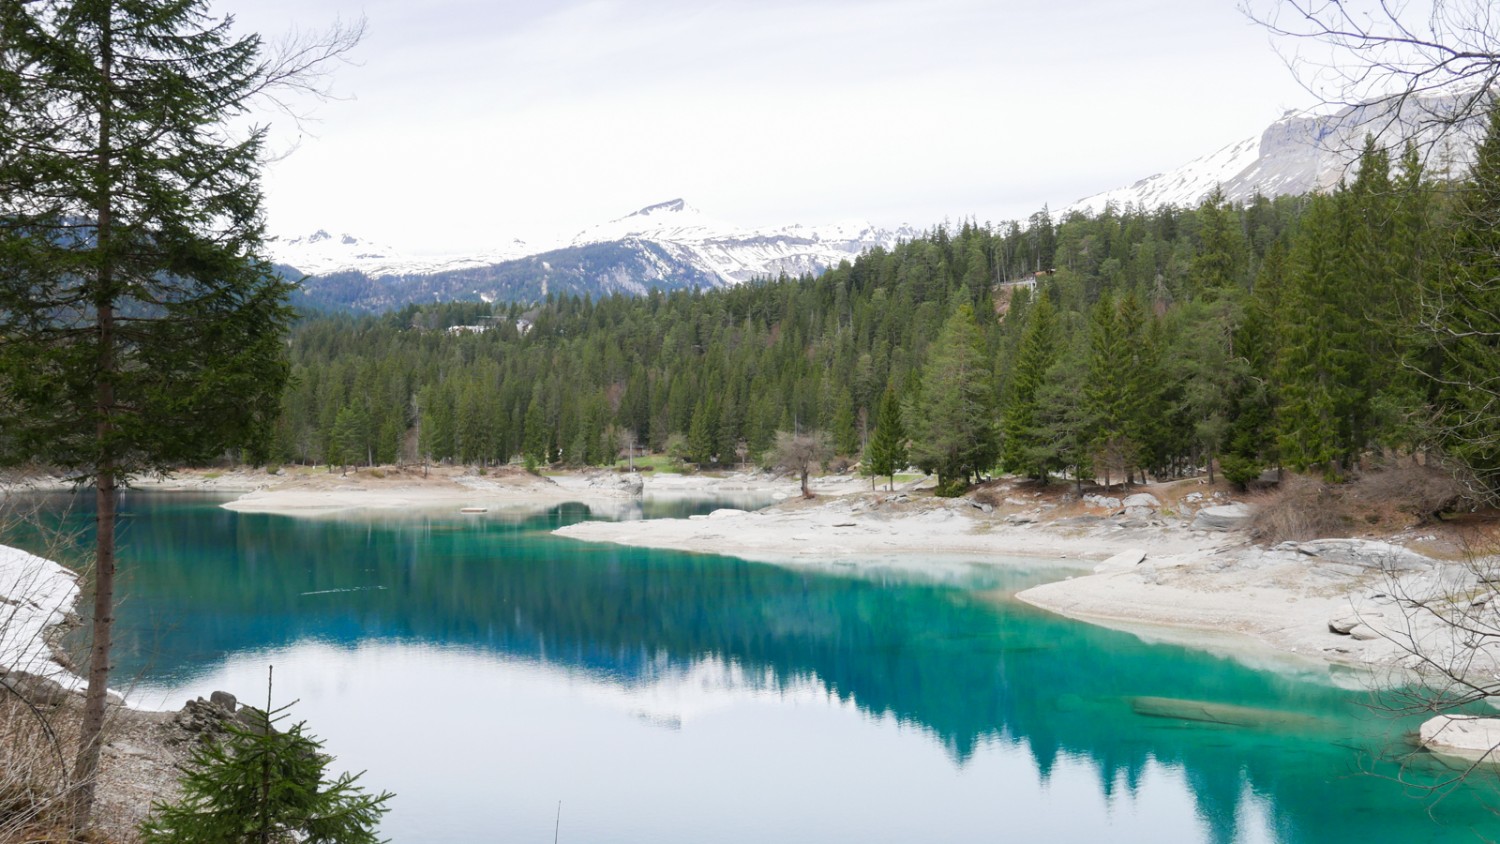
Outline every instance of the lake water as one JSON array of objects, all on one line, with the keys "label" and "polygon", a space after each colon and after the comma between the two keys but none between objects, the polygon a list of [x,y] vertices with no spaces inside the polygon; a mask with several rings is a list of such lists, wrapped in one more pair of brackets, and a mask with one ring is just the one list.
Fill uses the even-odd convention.
[{"label": "lake water", "polygon": [[[412,512],[306,519],[226,512],[212,496],[126,493],[117,674],[139,704],[168,709],[218,688],[263,702],[267,666],[275,665],[275,703],[299,700],[293,711],[337,758],[334,769],[365,770],[368,787],[398,792],[382,831],[396,842],[650,842],[1298,842],[1473,842],[1500,837],[1496,791],[1487,779],[1435,803],[1395,777],[1428,783],[1448,772],[1425,754],[1398,764],[1412,723],[1371,711],[1369,693],[1339,689],[1321,672],[1258,671],[1234,660],[1060,619],[1008,599],[1011,592],[1064,573],[1034,565],[944,566],[937,577],[852,569],[796,570],[716,557],[591,545],[550,536],[552,529],[593,515],[575,504],[528,516]],[[718,506],[701,502],[649,505],[644,516],[681,515]],[[10,541],[36,549],[37,537],[18,533]],[[68,518],[86,526],[83,505]]]}]

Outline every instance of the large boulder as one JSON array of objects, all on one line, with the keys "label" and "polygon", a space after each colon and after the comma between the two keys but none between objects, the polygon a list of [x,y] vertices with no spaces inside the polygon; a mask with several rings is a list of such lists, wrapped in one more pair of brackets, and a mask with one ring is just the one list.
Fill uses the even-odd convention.
[{"label": "large boulder", "polygon": [[1288,542],[1281,546],[1322,562],[1355,566],[1368,569],[1409,571],[1426,570],[1435,565],[1435,561],[1404,547],[1385,542],[1355,539],[1318,539],[1298,543]]},{"label": "large boulder", "polygon": [[1418,730],[1421,745],[1433,751],[1473,759],[1483,758],[1500,763],[1500,755],[1496,751],[1500,746],[1500,718],[1459,715],[1438,715],[1423,723]]},{"label": "large boulder", "polygon": [[1160,507],[1160,501],[1152,494],[1143,492],[1131,495],[1123,499],[1122,506],[1126,508],[1145,508],[1156,509]]},{"label": "large boulder", "polygon": [[1229,531],[1243,529],[1248,525],[1252,512],[1248,506],[1238,503],[1234,504],[1206,507],[1198,512],[1192,525],[1193,529],[1213,531]]},{"label": "large boulder", "polygon": [[1119,553],[1105,560],[1095,567],[1095,572],[1103,572],[1123,570],[1133,568],[1142,562],[1147,553],[1141,549],[1131,549]]}]

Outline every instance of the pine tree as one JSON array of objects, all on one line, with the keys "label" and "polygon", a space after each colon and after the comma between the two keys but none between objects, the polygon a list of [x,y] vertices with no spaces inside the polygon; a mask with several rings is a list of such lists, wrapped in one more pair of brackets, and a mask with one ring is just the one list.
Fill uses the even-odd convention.
[{"label": "pine tree", "polygon": [[342,774],[330,780],[326,771],[332,757],[322,752],[323,743],[305,732],[305,722],[295,723],[284,731],[277,729],[290,707],[267,711],[246,707],[247,723],[227,722],[228,736],[196,745],[180,780],[182,795],[175,803],[153,803],[151,815],[140,829],[144,844],[268,844],[272,842],[310,841],[331,844],[377,844],[376,828],[393,794],[369,795],[358,784],[361,775]]},{"label": "pine tree", "polygon": [[706,465],[713,460],[718,426],[717,404],[710,398],[699,402],[694,412],[687,436],[688,440],[688,460],[701,465]]},{"label": "pine tree", "polygon": [[1043,455],[1044,437],[1038,430],[1039,402],[1038,396],[1047,374],[1058,353],[1058,331],[1057,316],[1049,297],[1041,293],[1031,308],[1027,325],[1013,370],[1002,416],[1001,462],[1008,471],[1028,474],[1045,481],[1050,465]]},{"label": "pine tree", "polygon": [[545,413],[540,400],[534,397],[531,401],[525,414],[523,454],[526,470],[534,472],[541,466],[550,463],[551,451],[551,430],[547,424]]},{"label": "pine tree", "polygon": [[840,390],[836,402],[832,420],[831,431],[836,452],[843,455],[856,455],[860,452],[859,433],[852,398],[848,390]]},{"label": "pine tree", "polygon": [[292,315],[286,304],[289,288],[264,259],[260,177],[265,128],[239,129],[256,96],[283,84],[315,88],[318,66],[352,46],[359,32],[335,33],[327,42],[268,61],[257,36],[235,37],[229,21],[212,18],[206,0],[40,0],[0,4],[0,356],[0,392],[5,398],[4,462],[41,461],[93,479],[97,502],[93,625],[87,693],[75,773],[75,825],[86,826],[92,807],[110,669],[115,571],[115,517],[119,486],[140,472],[207,458],[237,447],[264,452],[288,371],[283,336]]},{"label": "pine tree", "polygon": [[1198,252],[1193,260],[1191,277],[1193,292],[1197,294],[1207,293],[1214,294],[1237,286],[1244,262],[1244,239],[1234,218],[1233,212],[1220,187],[1216,186],[1197,211],[1199,227]]},{"label": "pine tree", "polygon": [[929,350],[929,358],[922,372],[923,401],[916,406],[912,434],[911,457],[916,464],[939,475],[939,490],[956,494],[972,477],[994,466],[997,454],[991,371],[971,306],[964,301],[946,322]]},{"label": "pine tree", "polygon": [[871,477],[884,476],[888,478],[888,490],[893,489],[894,473],[906,467],[909,460],[907,438],[899,402],[894,389],[888,388],[882,396],[875,430],[870,439],[864,470]]},{"label": "pine tree", "polygon": [[[1067,426],[1074,436],[1082,436],[1093,455],[1091,462],[1096,470],[1104,473],[1106,485],[1124,478],[1134,466],[1137,447],[1131,437],[1135,420],[1133,388],[1137,386],[1129,376],[1128,367],[1134,356],[1131,341],[1135,338],[1127,338],[1115,301],[1106,295],[1098,301],[1090,314],[1085,370],[1088,376],[1075,386],[1083,388],[1078,417]],[[1075,457],[1066,461],[1076,465],[1082,462]]]},{"label": "pine tree", "polygon": [[1438,396],[1438,438],[1444,449],[1470,471],[1483,490],[1493,495],[1500,490],[1500,387],[1496,387],[1500,364],[1500,107],[1492,108],[1487,134],[1477,149],[1470,180],[1463,186],[1455,221],[1453,265],[1449,271],[1428,280],[1428,309],[1423,318],[1444,348]]},{"label": "pine tree", "polygon": [[1342,192],[1332,197],[1315,197],[1303,222],[1303,232],[1292,255],[1288,289],[1282,298],[1277,330],[1280,345],[1275,372],[1278,394],[1277,423],[1279,452],[1287,464],[1298,471],[1320,465],[1328,475],[1335,475],[1338,462],[1347,454],[1347,443],[1340,437],[1341,410],[1347,403],[1344,378],[1351,352],[1339,345],[1347,336],[1337,327],[1344,321],[1339,294],[1345,287],[1340,204],[1345,201]]}]

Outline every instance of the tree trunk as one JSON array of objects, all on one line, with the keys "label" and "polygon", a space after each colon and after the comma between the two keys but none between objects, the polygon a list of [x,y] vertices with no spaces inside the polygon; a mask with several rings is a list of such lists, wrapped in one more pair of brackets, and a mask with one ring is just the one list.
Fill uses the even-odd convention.
[{"label": "tree trunk", "polygon": [[[100,467],[96,480],[96,557],[94,567],[94,590],[93,621],[88,683],[80,732],[80,742],[73,775],[75,791],[73,811],[74,828],[81,831],[88,826],[93,806],[106,709],[112,639],[117,490],[113,466]],[[109,386],[105,384],[100,393],[108,391]]]},{"label": "tree trunk", "polygon": [[99,258],[94,304],[97,310],[96,441],[99,456],[95,471],[96,504],[96,540],[93,621],[88,683],[73,778],[72,824],[76,832],[86,829],[91,820],[102,741],[110,667],[115,561],[115,533],[118,469],[115,459],[113,415],[115,402],[114,379],[118,366],[114,320],[115,286],[112,246],[113,207],[112,198],[112,81],[113,59],[112,4],[103,10],[100,31],[100,98],[96,156],[96,247]]},{"label": "tree trunk", "polygon": [[809,488],[809,470],[804,468],[800,473],[801,489],[801,494],[804,499],[810,499],[814,497]]}]

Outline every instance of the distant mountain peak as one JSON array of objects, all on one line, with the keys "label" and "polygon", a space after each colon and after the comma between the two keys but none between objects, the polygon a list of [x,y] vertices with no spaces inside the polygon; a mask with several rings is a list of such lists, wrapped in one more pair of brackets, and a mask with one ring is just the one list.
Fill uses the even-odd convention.
[{"label": "distant mountain peak", "polygon": [[690,206],[681,198],[671,200],[647,206],[632,213],[627,217],[648,216],[665,213],[696,212],[696,209]]}]

